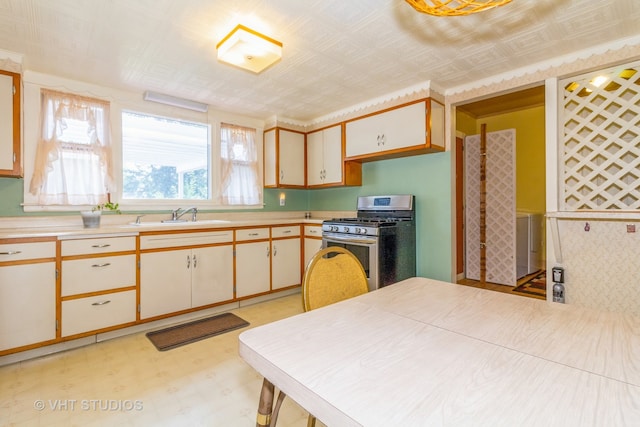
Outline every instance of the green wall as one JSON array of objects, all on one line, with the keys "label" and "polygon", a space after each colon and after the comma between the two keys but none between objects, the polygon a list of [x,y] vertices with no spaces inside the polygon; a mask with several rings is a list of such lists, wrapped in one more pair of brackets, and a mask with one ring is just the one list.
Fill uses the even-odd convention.
[{"label": "green wall", "polygon": [[358,195],[414,194],[416,201],[417,253],[417,275],[441,280],[450,281],[452,268],[451,251],[451,213],[451,165],[450,152],[445,152],[363,164],[363,185],[359,187],[343,187],[339,188],[310,190],[309,210],[356,210],[356,200]]},{"label": "green wall", "polygon": [[[377,161],[363,164],[363,185],[359,187],[346,187],[326,189],[301,190],[283,189],[265,189],[264,201],[265,205],[264,211],[305,211],[310,210],[355,211],[357,195],[414,194],[416,198],[417,232],[418,237],[417,254],[417,275],[448,281],[451,280],[451,206],[450,153],[446,152],[416,156],[399,159]],[[24,179],[0,179],[0,216],[26,216],[21,206]],[[284,207],[279,206],[279,195],[285,193],[286,203]],[[72,211],[63,215],[76,215]],[[39,215],[52,215],[52,213],[43,213]]]}]

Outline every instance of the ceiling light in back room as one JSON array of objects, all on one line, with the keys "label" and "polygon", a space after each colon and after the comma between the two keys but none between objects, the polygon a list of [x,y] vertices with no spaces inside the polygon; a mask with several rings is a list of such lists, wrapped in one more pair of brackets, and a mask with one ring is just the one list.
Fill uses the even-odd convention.
[{"label": "ceiling light in back room", "polygon": [[240,24],[235,27],[231,32],[220,41],[216,47],[218,60],[244,69],[255,73],[259,73],[281,59],[282,55],[282,43],[265,35]]}]

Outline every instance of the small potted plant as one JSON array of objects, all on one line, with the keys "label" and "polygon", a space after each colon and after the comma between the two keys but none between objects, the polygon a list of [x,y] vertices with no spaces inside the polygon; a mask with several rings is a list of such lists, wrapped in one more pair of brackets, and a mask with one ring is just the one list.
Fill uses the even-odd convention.
[{"label": "small potted plant", "polygon": [[93,207],[91,211],[80,211],[82,217],[84,228],[98,228],[100,225],[101,212],[104,210],[110,211],[118,214],[122,213],[120,212],[118,203],[107,202],[102,204],[99,204]]}]

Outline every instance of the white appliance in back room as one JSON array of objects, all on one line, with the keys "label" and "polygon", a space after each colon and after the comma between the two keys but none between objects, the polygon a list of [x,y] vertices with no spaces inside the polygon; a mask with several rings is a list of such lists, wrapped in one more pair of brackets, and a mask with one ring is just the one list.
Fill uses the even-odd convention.
[{"label": "white appliance in back room", "polygon": [[542,269],[542,214],[522,212],[517,212],[516,217],[516,271],[518,279]]}]

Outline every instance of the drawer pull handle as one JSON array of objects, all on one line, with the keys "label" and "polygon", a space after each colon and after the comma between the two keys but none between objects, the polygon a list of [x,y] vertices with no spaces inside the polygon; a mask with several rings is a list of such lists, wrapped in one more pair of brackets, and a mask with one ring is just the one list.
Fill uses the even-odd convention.
[{"label": "drawer pull handle", "polygon": [[92,248],[104,248],[112,246],[109,244],[95,244],[97,245],[92,245]]},{"label": "drawer pull handle", "polygon": [[110,300],[104,300],[106,301],[96,302],[92,303],[92,306],[100,306],[105,305],[111,302]]},{"label": "drawer pull handle", "polygon": [[260,234],[258,233],[249,233],[249,236],[257,236]]},{"label": "drawer pull handle", "polygon": [[21,251],[8,251],[6,252],[1,252],[0,255],[15,255],[20,254],[23,252]]},{"label": "drawer pull handle", "polygon": [[292,230],[285,230],[281,233],[286,234],[288,234],[292,232]]},{"label": "drawer pull handle", "polygon": [[93,264],[92,267],[94,268],[98,268],[107,267],[111,265],[111,263],[106,263],[102,264]]}]

